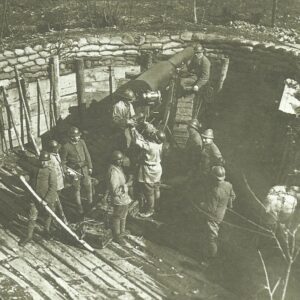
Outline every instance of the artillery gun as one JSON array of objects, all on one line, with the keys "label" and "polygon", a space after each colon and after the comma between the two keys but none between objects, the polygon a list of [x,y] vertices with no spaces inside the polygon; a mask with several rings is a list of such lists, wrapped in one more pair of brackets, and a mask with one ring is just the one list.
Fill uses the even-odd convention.
[{"label": "artillery gun", "polygon": [[[174,138],[177,145],[184,147],[188,136],[187,129],[187,124],[193,117],[193,99],[196,95],[192,92],[188,92],[187,95],[179,95],[180,83],[180,71],[185,64],[190,61],[194,54],[194,47],[188,47],[176,54],[167,60],[156,63],[144,72],[120,87],[116,94],[122,89],[130,89],[135,93],[136,99],[135,106],[138,112],[141,112],[158,127],[163,130],[167,129]],[[229,59],[222,56],[213,59],[208,56],[212,63],[210,85],[210,91],[219,92],[222,88],[227,72],[229,63]]]}]

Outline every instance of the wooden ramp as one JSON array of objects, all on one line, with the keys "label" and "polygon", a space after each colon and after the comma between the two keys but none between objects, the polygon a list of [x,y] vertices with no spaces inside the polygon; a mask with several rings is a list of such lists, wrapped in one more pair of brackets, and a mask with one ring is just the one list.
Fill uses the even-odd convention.
[{"label": "wooden ramp", "polygon": [[208,281],[203,274],[197,262],[169,248],[158,245],[147,240],[140,236],[129,236],[126,241],[126,245],[122,247],[114,243],[109,244],[107,248],[91,253],[78,247],[56,240],[45,241],[39,234],[38,229],[33,240],[24,247],[19,247],[17,243],[20,237],[26,233],[26,227],[20,216],[26,216],[27,199],[16,178],[4,167],[0,167],[0,203],[1,207],[0,216],[0,299],[127,299],[223,299],[233,300],[237,298],[219,286]]}]

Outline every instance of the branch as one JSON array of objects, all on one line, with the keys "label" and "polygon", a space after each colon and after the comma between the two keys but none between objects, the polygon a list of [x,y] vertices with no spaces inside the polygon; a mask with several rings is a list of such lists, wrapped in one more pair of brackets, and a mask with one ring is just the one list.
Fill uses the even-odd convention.
[{"label": "branch", "polygon": [[260,258],[263,268],[265,276],[267,287],[266,285],[266,289],[267,289],[271,300],[273,299],[273,296],[270,284],[269,277],[266,267],[263,257],[259,249],[258,251],[258,255],[259,253]]},{"label": "branch", "polygon": [[[248,189],[251,194],[256,201],[257,201],[259,205],[263,207],[265,211],[267,210],[263,203],[260,200],[253,191],[249,185],[246,177],[244,173],[242,173],[242,176],[247,189]],[[278,219],[278,218],[273,215],[269,213],[269,214],[277,223]]]},{"label": "branch", "polygon": [[275,240],[278,247],[279,248],[282,255],[285,261],[288,262],[288,260],[281,246],[279,241],[276,236],[274,232],[273,235],[273,237]]}]

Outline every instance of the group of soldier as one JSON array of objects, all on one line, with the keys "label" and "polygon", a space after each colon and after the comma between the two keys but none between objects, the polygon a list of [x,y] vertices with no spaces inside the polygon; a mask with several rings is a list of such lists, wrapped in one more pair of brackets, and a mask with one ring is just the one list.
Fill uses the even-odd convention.
[{"label": "group of soldier", "polygon": [[[164,131],[156,128],[150,123],[143,120],[142,126],[137,124],[137,117],[133,104],[135,100],[135,95],[131,89],[125,89],[117,93],[116,102],[113,106],[112,123],[116,130],[116,142],[110,158],[110,165],[107,170],[106,187],[113,210],[111,225],[114,241],[120,244],[125,244],[124,238],[127,234],[126,221],[129,205],[137,195],[139,200],[139,216],[146,219],[153,216],[160,197],[160,184],[162,173],[162,167],[161,163],[163,147],[166,137]],[[30,184],[51,209],[57,210],[63,221],[67,223],[59,198],[60,193],[63,188],[66,177],[70,175],[74,177],[72,182],[73,196],[77,206],[77,212],[82,217],[90,210],[93,204],[93,193],[91,177],[93,170],[91,158],[87,147],[77,127],[71,127],[68,136],[68,140],[61,148],[57,141],[53,140],[49,142],[47,151],[42,151],[39,158],[40,162],[39,166],[30,173]],[[188,125],[189,137],[186,148],[186,152],[188,157],[187,164],[189,168],[188,177],[190,181],[202,185],[201,205],[206,217],[206,254],[207,258],[214,257],[217,252],[217,242],[219,227],[224,217],[227,206],[232,206],[235,195],[231,184],[225,180],[224,160],[219,149],[214,142],[214,131],[209,128],[202,131],[202,127],[197,118],[190,120]],[[195,55],[188,66],[191,76],[182,81],[183,86],[187,84],[192,87],[193,92],[198,93],[207,82],[209,78],[210,61],[203,55],[203,49],[201,45],[195,45]],[[38,214],[38,210],[34,202],[31,202],[27,236],[18,243],[24,245],[32,239],[33,234]],[[45,236],[50,236],[51,216],[47,216],[45,224]],[[87,202],[83,206],[81,191],[82,187],[86,190]],[[131,163],[124,164],[128,157]]]}]

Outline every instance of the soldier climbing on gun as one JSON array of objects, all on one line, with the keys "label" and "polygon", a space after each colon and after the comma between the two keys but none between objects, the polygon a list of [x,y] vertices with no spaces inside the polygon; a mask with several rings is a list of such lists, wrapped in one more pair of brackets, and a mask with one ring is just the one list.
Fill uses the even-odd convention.
[{"label": "soldier climbing on gun", "polygon": [[186,67],[181,72],[181,79],[180,84],[183,91],[183,94],[188,91],[194,92],[196,96],[194,99],[193,110],[193,117],[198,119],[199,112],[201,108],[206,109],[202,105],[205,100],[205,95],[207,84],[210,78],[210,72],[211,64],[208,58],[204,54],[204,47],[200,44],[194,45],[194,55],[191,60],[187,63]]}]

